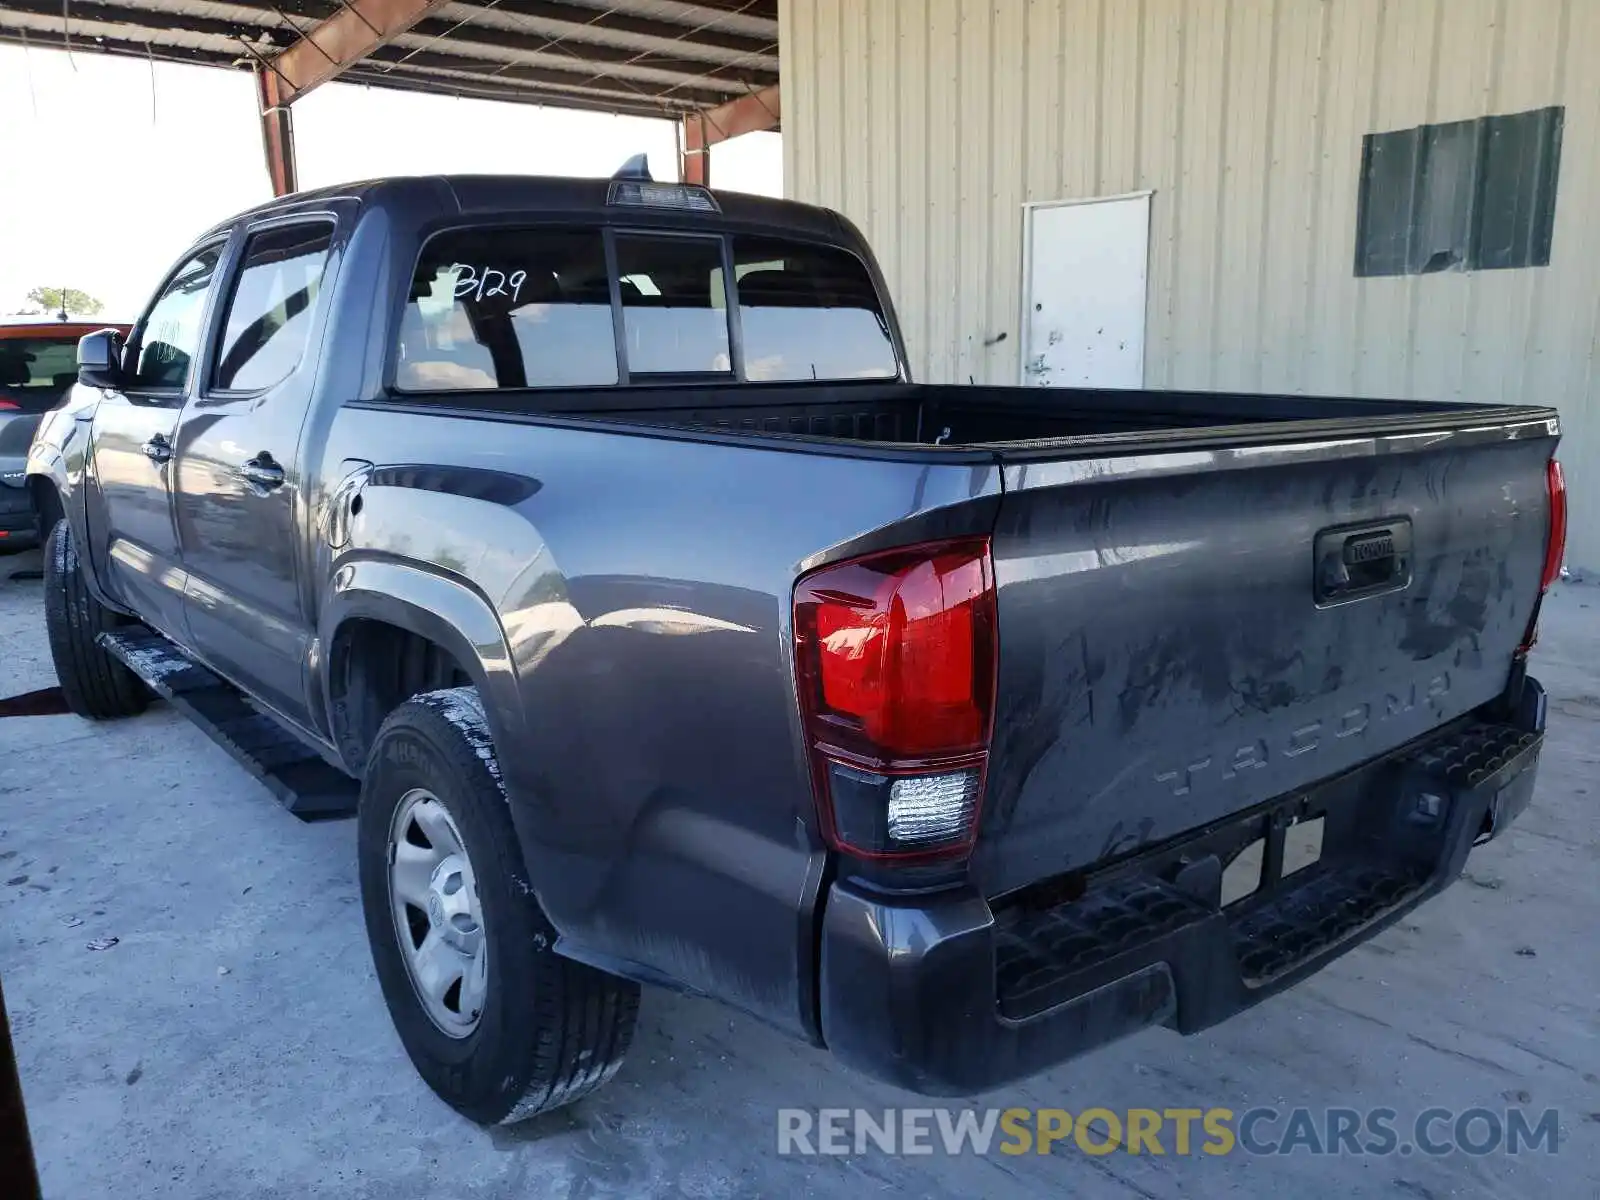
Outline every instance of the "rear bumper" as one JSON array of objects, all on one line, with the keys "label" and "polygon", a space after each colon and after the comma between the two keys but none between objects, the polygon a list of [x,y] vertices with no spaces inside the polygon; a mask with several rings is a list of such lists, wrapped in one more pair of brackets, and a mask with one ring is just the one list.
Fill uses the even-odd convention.
[{"label": "rear bumper", "polygon": [[[1466,718],[1334,779],[1116,864],[1098,875],[1057,880],[994,903],[973,892],[941,895],[937,903],[892,899],[837,881],[830,889],[823,918],[820,988],[823,1039],[837,1056],[859,1070],[924,1094],[967,1094],[1031,1075],[1153,1024],[1191,1033],[1211,1026],[1306,977],[1395,921],[1458,877],[1472,845],[1496,835],[1530,802],[1541,745],[1545,708],[1543,688],[1529,679],[1518,719],[1511,725]],[[1264,841],[1261,889],[1226,909],[1220,907],[1221,866],[1258,839]],[[1286,831],[1322,818],[1322,855],[1312,866],[1282,875]]]}]

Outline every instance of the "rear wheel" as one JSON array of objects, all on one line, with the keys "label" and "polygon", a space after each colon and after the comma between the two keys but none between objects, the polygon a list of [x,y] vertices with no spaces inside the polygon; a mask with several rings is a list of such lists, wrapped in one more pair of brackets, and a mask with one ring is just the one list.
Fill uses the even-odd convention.
[{"label": "rear wheel", "polygon": [[531,888],[511,823],[483,709],[474,688],[456,688],[428,693],[401,704],[383,723],[368,760],[357,818],[363,909],[376,972],[398,1034],[419,1073],[442,1100],[482,1124],[510,1123],[570,1103],[605,1083],[617,1070],[631,1040],[639,998],[638,986],[559,956],[553,950],[556,935]]},{"label": "rear wheel", "polygon": [[127,619],[105,607],[88,590],[68,521],[57,519],[45,544],[44,562],[46,627],[52,656],[64,700],[72,713],[96,720],[136,715],[146,708],[149,698],[148,690],[136,676],[98,644],[98,635],[126,624]]}]

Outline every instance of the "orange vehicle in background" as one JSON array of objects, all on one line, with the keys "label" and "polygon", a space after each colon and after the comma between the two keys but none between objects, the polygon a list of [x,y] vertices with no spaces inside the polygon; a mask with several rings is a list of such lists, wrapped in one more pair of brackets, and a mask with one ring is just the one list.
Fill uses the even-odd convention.
[{"label": "orange vehicle in background", "polygon": [[77,377],[76,354],[79,337],[104,328],[115,328],[126,337],[129,326],[99,322],[30,321],[0,322],[0,553],[37,544],[37,521],[24,480],[26,456],[41,415],[60,402]]}]

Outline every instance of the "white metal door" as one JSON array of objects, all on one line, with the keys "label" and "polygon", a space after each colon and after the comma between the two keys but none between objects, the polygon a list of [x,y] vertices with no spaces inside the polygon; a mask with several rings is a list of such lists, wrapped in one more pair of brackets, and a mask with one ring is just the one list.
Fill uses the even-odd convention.
[{"label": "white metal door", "polygon": [[1143,387],[1150,193],[1129,196],[1027,205],[1025,211],[1022,384],[1030,386],[1135,388]]}]

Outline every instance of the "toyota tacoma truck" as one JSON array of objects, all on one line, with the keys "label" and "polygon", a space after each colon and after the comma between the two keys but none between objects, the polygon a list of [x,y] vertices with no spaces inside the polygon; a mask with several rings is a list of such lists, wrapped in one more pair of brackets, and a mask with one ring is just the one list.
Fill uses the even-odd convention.
[{"label": "toyota tacoma truck", "polygon": [[357,813],[360,888],[377,979],[406,1052],[437,1094],[479,1123],[507,1122],[577,1099],[613,1076],[630,1042],[643,984],[726,1001],[876,1077],[925,1094],[968,1094],[1030,1075],[1148,1026],[1200,1031],[1307,977],[1446,886],[1530,801],[1545,719],[1545,691],[1525,670],[1542,596],[1560,569],[1567,512],[1551,408],[1287,396],[915,384],[882,277],[854,226],[823,208],[656,182],[628,168],[611,180],[491,177],[394,179],[291,195],[214,227],[185,252],[130,333],[84,337],[73,395],[45,418],[27,465],[35,502],[50,514],[45,618],[65,700],[86,718],[131,716],[156,692],[191,715],[300,814]]}]

